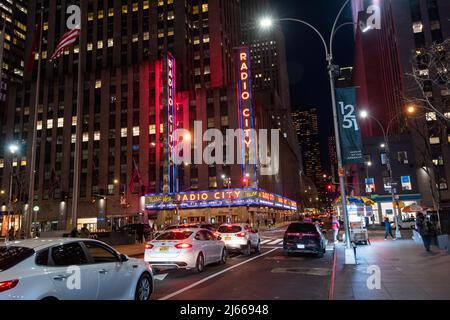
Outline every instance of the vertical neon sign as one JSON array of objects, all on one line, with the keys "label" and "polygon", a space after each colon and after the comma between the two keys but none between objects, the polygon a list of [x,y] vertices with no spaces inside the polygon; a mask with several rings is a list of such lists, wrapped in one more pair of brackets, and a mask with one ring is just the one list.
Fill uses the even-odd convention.
[{"label": "vertical neon sign", "polygon": [[176,62],[172,54],[168,53],[167,56],[167,102],[168,124],[168,170],[169,193],[177,192],[177,170],[176,166],[174,162],[174,150],[175,144],[173,134],[176,129],[176,79]]},{"label": "vertical neon sign", "polygon": [[[243,159],[243,163],[242,168],[243,174],[250,173],[246,171],[246,166],[251,140],[249,129],[254,129],[254,122],[252,102],[252,91],[251,70],[250,49],[247,47],[242,47],[237,49],[238,71],[237,69],[238,81],[237,95],[239,106],[239,121],[240,127],[245,133],[242,153]],[[254,181],[256,181],[256,164],[254,167]]]}]

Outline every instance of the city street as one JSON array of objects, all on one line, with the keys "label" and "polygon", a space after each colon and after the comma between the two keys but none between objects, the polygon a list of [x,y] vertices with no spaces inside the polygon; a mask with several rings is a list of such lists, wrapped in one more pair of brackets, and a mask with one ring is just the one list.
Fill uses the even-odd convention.
[{"label": "city street", "polygon": [[285,227],[274,230],[262,232],[262,247],[261,254],[254,254],[249,257],[236,254],[231,254],[226,265],[212,265],[207,267],[203,273],[197,274],[192,271],[160,271],[155,278],[155,289],[152,299],[167,300],[171,299],[184,300],[269,300],[328,299],[330,279],[333,262],[332,247],[327,248],[327,252],[323,258],[318,258],[312,255],[299,255],[287,257],[283,255],[282,242]]}]

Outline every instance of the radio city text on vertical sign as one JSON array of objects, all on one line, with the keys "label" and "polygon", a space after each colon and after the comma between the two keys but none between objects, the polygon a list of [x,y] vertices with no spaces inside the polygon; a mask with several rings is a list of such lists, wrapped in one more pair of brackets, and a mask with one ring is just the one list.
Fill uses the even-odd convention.
[{"label": "radio city text on vertical sign", "polygon": [[240,111],[241,113],[242,128],[245,133],[245,143],[248,148],[251,142],[250,138],[249,131],[253,126],[252,124],[251,113],[251,93],[250,70],[250,62],[248,54],[248,49],[246,48],[239,52],[239,66],[240,88],[240,98],[239,96],[241,107]]}]

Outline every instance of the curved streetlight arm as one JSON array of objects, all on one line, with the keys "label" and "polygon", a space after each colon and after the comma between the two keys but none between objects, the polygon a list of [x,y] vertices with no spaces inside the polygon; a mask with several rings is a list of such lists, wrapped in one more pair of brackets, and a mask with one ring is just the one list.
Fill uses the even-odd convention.
[{"label": "curved streetlight arm", "polygon": [[[334,41],[334,37],[340,29],[346,26],[350,25],[355,26],[353,25],[358,25],[357,23],[351,22],[346,22],[344,23],[343,23],[336,28],[332,37],[333,37],[332,42],[333,42]],[[331,44],[332,45],[334,43],[331,43]]]},{"label": "curved streetlight arm", "polygon": [[346,6],[349,4],[350,0],[346,0],[345,2],[340,9],[337,16],[336,17],[331,31],[330,42],[329,49],[330,47],[330,61],[332,60],[333,46],[332,47],[333,43],[334,36],[336,32],[341,26],[337,27],[339,28],[336,27],[339,20]]},{"label": "curved streetlight arm", "polygon": [[309,23],[305,21],[299,19],[289,18],[282,18],[277,20],[282,21],[291,21],[300,23],[305,25],[312,29],[320,38],[323,44],[326,54],[326,60],[329,60],[330,56],[326,41],[325,40],[325,39],[318,29]]}]

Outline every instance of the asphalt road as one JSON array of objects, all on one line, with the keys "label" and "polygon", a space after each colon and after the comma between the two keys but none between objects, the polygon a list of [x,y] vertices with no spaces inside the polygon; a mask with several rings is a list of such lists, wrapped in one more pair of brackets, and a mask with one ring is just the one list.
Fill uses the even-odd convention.
[{"label": "asphalt road", "polygon": [[249,257],[236,254],[230,256],[225,265],[210,265],[206,267],[204,272],[200,274],[189,271],[161,271],[156,274],[155,281],[155,289],[151,299],[168,300],[172,299],[185,300],[278,300],[328,299],[328,295],[333,261],[333,252],[330,247],[323,258],[318,258],[312,255],[301,255],[285,257],[282,250],[282,238],[285,228],[262,233],[262,249],[260,254],[254,254]]}]

